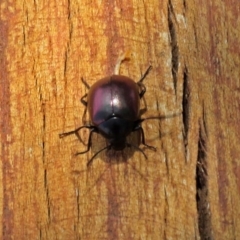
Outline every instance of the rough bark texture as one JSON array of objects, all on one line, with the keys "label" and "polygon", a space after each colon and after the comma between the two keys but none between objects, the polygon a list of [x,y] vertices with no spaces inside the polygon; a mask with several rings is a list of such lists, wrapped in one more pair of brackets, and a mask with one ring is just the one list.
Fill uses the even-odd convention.
[{"label": "rough bark texture", "polygon": [[[10,1],[3,0],[0,4],[0,99],[1,143],[0,147],[1,161],[1,189],[0,194],[2,239],[219,239],[240,239],[240,131],[239,124],[240,82],[240,40],[239,24],[240,6],[239,1],[194,1],[190,0],[176,1],[134,1],[129,0],[119,1],[108,0],[100,1],[75,0],[67,1]],[[92,150],[87,154],[75,157],[74,153],[87,148],[73,135],[60,140],[57,134],[82,126],[89,116],[84,114],[84,107],[78,100],[88,91],[81,80],[81,76],[91,85],[97,80],[112,73],[119,55],[128,50],[132,53],[130,60],[122,64],[121,73],[137,80],[151,63],[153,69],[145,81],[147,89],[142,107],[147,106],[146,116],[166,115],[182,112],[178,116],[160,121],[150,120],[143,123],[147,143],[157,147],[157,153],[146,149],[147,161],[140,152],[128,148],[122,154],[102,152],[89,168],[85,167],[89,158],[107,143],[103,138],[95,135]],[[88,137],[88,131],[83,130],[80,135],[86,143]],[[133,134],[129,141],[137,142],[137,136]]]}]

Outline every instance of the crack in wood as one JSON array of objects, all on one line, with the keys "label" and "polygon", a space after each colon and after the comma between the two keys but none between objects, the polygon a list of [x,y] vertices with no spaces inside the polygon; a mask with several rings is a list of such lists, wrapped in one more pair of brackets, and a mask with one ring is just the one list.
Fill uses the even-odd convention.
[{"label": "crack in wood", "polygon": [[206,123],[204,123],[204,118],[202,124],[200,124],[199,134],[198,147],[198,151],[196,171],[196,192],[197,192],[196,196],[198,216],[198,223],[200,238],[205,240],[206,239],[210,240],[213,239],[212,232],[211,216],[209,198],[208,178],[207,165],[207,138],[206,131],[205,126],[206,128]]},{"label": "crack in wood", "polygon": [[189,115],[190,103],[189,99],[190,95],[190,89],[189,84],[188,69],[186,65],[185,66],[183,72],[183,94],[182,105],[182,109],[183,121],[184,129],[185,147],[187,143],[187,138],[189,127]]},{"label": "crack in wood", "polygon": [[[168,4],[168,26],[170,35],[170,39],[172,59],[172,71],[173,81],[175,93],[176,96],[177,90],[177,77],[179,61],[179,50],[177,42],[177,36],[175,22],[174,24],[175,19],[175,15],[174,10],[172,5],[171,0],[170,0]],[[173,20],[174,17],[174,22]]]}]

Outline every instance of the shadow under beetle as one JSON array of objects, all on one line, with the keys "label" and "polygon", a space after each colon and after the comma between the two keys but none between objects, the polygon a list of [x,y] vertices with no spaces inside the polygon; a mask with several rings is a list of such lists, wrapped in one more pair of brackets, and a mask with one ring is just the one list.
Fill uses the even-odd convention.
[{"label": "shadow under beetle", "polygon": [[[91,124],[82,126],[72,131],[59,134],[59,137],[62,138],[69,135],[74,134],[80,139],[81,139],[78,131],[83,128],[89,128],[90,132],[86,151],[76,153],[76,155],[85,153],[90,150],[92,142],[92,134],[97,133],[102,135],[108,141],[109,145],[99,151],[88,161],[87,166],[89,166],[95,157],[104,150],[108,150],[113,149],[118,151],[122,150],[126,147],[133,147],[139,150],[147,158],[146,154],[139,147],[127,142],[126,143],[126,138],[131,132],[140,131],[141,137],[141,143],[152,150],[156,150],[155,147],[147,145],[145,142],[144,130],[141,126],[141,122],[148,119],[161,119],[166,117],[158,117],[140,118],[140,99],[144,96],[146,89],[142,82],[148,74],[152,67],[150,65],[144,74],[137,83],[128,77],[121,75],[112,75],[99,80],[90,87],[88,94],[86,94],[81,98],[81,102],[86,106],[90,116]],[[87,101],[83,99],[87,97]]]}]

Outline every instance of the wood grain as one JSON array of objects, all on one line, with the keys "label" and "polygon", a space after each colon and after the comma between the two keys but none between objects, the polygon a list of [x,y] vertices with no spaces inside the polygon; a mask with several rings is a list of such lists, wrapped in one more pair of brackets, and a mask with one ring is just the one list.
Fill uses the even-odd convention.
[{"label": "wood grain", "polygon": [[[240,239],[240,234],[240,143],[239,112],[240,84],[239,1],[170,1],[86,1],[5,1],[0,2],[0,80],[1,162],[0,169],[1,189],[0,193],[1,215],[1,239],[221,239]],[[141,108],[148,107],[143,117],[181,113],[180,115],[162,120],[150,120],[143,123],[147,143],[158,148],[156,152],[145,149],[148,159],[134,149],[127,149],[122,153],[102,152],[88,169],[86,164],[93,154],[107,144],[99,134],[94,136],[92,149],[89,153],[75,157],[75,153],[83,150],[87,147],[73,135],[59,140],[59,133],[72,130],[88,121],[88,116],[79,100],[88,91],[81,80],[81,76],[91,85],[99,79],[113,73],[118,58],[124,51],[130,51],[132,57],[121,65],[120,73],[137,81],[150,64],[154,67],[144,82],[147,88]],[[81,131],[81,137],[87,143],[88,131]],[[129,140],[137,143],[139,137],[134,133]]]}]

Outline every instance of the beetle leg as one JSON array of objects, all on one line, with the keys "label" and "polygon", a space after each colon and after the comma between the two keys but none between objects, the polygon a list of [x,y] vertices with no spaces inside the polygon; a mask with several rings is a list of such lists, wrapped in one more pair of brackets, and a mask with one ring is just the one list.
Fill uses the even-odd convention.
[{"label": "beetle leg", "polygon": [[152,66],[150,65],[144,74],[141,78],[137,83],[141,91],[140,90],[139,97],[142,98],[146,91],[146,88],[142,82],[148,74],[149,72],[152,68]]},{"label": "beetle leg", "polygon": [[[86,94],[81,98],[80,102],[81,101],[83,105],[87,106],[87,101],[83,99],[86,98],[88,94]],[[85,78],[81,78],[82,81],[87,88],[88,89],[90,89],[90,87],[86,81],[83,79]]]},{"label": "beetle leg", "polygon": [[79,130],[83,128],[94,129],[96,128],[93,126],[82,126],[72,131],[67,132],[59,134],[59,137],[62,138],[72,134],[75,134],[79,140],[80,141],[82,142],[82,140],[79,134]]},{"label": "beetle leg", "polygon": [[90,87],[86,81],[85,81],[83,77],[81,79],[85,86],[89,89],[90,89]]},{"label": "beetle leg", "polygon": [[86,98],[88,94],[86,93],[83,97],[82,96],[80,100],[83,105],[87,106],[87,101],[83,99]]},{"label": "beetle leg", "polygon": [[59,134],[59,137],[62,138],[69,135],[73,134],[77,134],[75,133],[77,132],[81,129],[85,127],[88,127],[86,126],[82,126],[72,131],[66,132]]},{"label": "beetle leg", "polygon": [[[87,165],[87,167],[89,167],[95,157],[101,152],[106,149],[110,149],[111,146],[108,146],[104,147],[105,148],[99,150],[98,152],[94,154],[88,162]],[[80,153],[79,152],[79,154],[80,154]]]},{"label": "beetle leg", "polygon": [[142,140],[142,144],[148,148],[150,148],[152,150],[156,151],[156,148],[152,146],[146,144],[145,141],[145,136],[143,128],[139,125],[133,130],[136,131],[140,131],[141,132]]},{"label": "beetle leg", "polygon": [[139,83],[143,81],[149,73],[152,68],[151,64],[147,69],[143,75],[137,83]]},{"label": "beetle leg", "polygon": [[129,147],[133,147],[142,153],[147,160],[147,157],[143,150],[137,146],[129,143],[126,143],[126,146]]},{"label": "beetle leg", "polygon": [[92,134],[95,132],[97,132],[95,128],[92,128],[92,130],[90,132],[88,140],[88,144],[86,145],[88,145],[86,150],[85,151],[76,153],[75,156],[80,155],[78,154],[83,154],[89,151],[91,147],[92,141],[91,142]]},{"label": "beetle leg", "polygon": [[140,90],[139,97],[142,98],[146,91],[146,88],[142,82],[139,82],[137,83],[141,91]]}]

